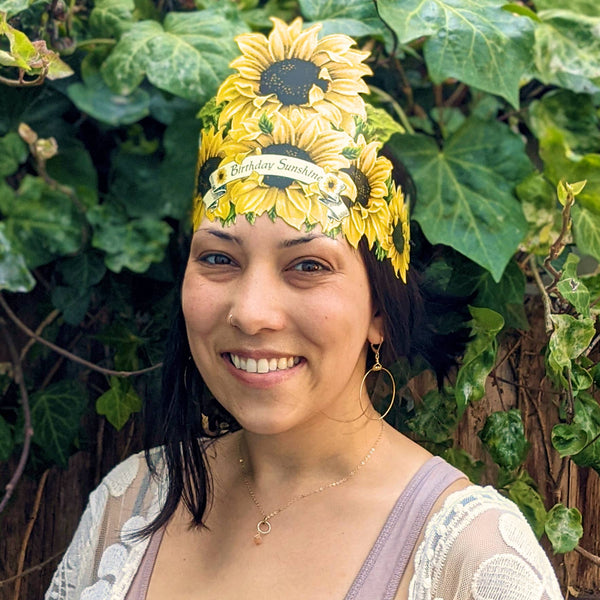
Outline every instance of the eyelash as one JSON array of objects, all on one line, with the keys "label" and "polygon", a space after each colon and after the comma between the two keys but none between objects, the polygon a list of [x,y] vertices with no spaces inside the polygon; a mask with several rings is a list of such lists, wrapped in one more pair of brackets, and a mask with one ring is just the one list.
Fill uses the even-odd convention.
[{"label": "eyelash", "polygon": [[[291,270],[296,272],[309,274],[327,271],[330,269],[322,263],[314,259],[306,259],[298,262],[291,267]],[[234,264],[234,261],[227,255],[220,253],[209,253],[198,257],[198,262],[206,264],[212,267],[227,266]]]},{"label": "eyelash", "polygon": [[[313,259],[307,259],[299,262],[295,264],[292,268],[297,271],[305,273],[312,273],[325,271],[329,270],[327,267],[318,261]],[[311,267],[317,267],[306,270],[298,268],[304,265],[311,265]]]}]

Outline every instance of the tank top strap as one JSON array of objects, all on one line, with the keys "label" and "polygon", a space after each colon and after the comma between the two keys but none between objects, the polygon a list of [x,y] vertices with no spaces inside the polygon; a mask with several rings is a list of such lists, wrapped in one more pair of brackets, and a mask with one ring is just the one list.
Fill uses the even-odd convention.
[{"label": "tank top strap", "polygon": [[466,475],[438,457],[433,457],[423,464],[400,495],[388,517],[378,537],[347,594],[344,600],[393,600],[395,596],[400,582],[424,525],[435,503],[443,492],[453,483]]},{"label": "tank top strap", "polygon": [[125,597],[124,600],[145,600],[151,577],[164,532],[164,527],[152,534],[148,545],[141,561],[137,572]]}]

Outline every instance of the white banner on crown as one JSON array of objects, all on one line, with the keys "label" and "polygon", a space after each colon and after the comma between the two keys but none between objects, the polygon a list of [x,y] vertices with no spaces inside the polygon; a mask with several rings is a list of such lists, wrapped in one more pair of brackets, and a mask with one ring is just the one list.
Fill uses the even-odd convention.
[{"label": "white banner on crown", "polygon": [[[260,175],[286,177],[307,184],[318,183],[321,194],[320,201],[328,207],[330,217],[338,222],[350,214],[340,195],[346,185],[332,173],[327,173],[319,166],[309,161],[284,155],[274,154],[248,156],[240,163],[232,161],[221,166],[209,176],[211,187],[203,197],[204,206],[209,211],[217,206],[219,200],[225,193],[227,184],[231,182],[248,176],[255,172]],[[326,181],[331,181],[331,177],[335,179],[335,190],[327,189],[324,185]]]}]

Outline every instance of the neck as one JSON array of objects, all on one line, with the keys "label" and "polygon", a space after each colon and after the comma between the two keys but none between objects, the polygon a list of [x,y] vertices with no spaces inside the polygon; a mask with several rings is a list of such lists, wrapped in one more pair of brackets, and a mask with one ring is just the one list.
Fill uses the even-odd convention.
[{"label": "neck", "polygon": [[319,485],[345,477],[356,468],[370,451],[379,438],[383,426],[380,420],[375,420],[370,416],[365,415],[353,422],[343,423],[327,420],[318,424],[277,434],[265,435],[242,431],[239,440],[239,450],[246,466],[247,476],[257,490],[267,489],[274,493],[278,488],[287,493],[294,492],[311,485]]}]

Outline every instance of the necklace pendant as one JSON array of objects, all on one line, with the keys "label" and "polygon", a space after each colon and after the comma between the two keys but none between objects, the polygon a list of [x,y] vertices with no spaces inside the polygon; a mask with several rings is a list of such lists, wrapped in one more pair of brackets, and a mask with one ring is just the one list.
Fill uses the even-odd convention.
[{"label": "necklace pendant", "polygon": [[269,521],[267,516],[260,521],[258,522],[257,527],[257,532],[254,536],[254,544],[258,545],[262,544],[262,536],[268,535],[271,531],[271,525]]}]

